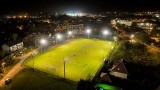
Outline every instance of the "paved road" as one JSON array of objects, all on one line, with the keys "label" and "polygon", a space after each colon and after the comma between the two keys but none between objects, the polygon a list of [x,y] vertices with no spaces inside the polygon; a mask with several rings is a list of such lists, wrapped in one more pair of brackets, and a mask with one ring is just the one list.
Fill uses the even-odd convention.
[{"label": "paved road", "polygon": [[17,73],[23,69],[24,68],[20,65],[32,54],[34,54],[39,50],[37,49],[36,49],[32,51],[27,54],[24,55],[19,57],[15,57],[18,59],[22,59],[7,73],[0,81],[0,88],[4,86],[5,85],[5,81],[9,76],[9,78],[13,78]]},{"label": "paved road", "polygon": [[147,45],[149,47],[158,52],[160,52],[160,48],[159,48],[155,46]]}]

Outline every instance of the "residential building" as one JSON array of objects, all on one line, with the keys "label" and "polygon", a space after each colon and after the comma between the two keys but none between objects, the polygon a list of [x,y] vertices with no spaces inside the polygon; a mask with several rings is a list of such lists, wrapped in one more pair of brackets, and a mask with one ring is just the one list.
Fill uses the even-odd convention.
[{"label": "residential building", "polygon": [[12,52],[20,49],[23,48],[23,42],[16,41],[14,42],[10,42],[3,45],[2,46],[2,50],[5,52]]},{"label": "residential building", "polygon": [[115,60],[113,63],[112,68],[110,70],[110,75],[112,75],[116,77],[122,78],[123,79],[127,79],[128,72],[123,62],[123,60]]},{"label": "residential building", "polygon": [[108,74],[104,72],[103,71],[100,75],[101,82],[102,81],[106,81],[104,82],[112,83],[112,82]]}]

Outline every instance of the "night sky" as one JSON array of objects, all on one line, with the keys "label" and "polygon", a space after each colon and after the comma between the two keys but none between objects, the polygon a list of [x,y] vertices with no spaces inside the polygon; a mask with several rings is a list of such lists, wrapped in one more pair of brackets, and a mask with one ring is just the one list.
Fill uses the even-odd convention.
[{"label": "night sky", "polygon": [[158,0],[156,1],[152,0],[148,1],[148,0],[143,1],[137,0],[130,0],[126,1],[122,0],[20,0],[1,0],[0,3],[0,11],[1,13],[5,12],[16,11],[36,11],[47,10],[52,11],[63,12],[71,10],[73,11],[77,10],[81,11],[94,12],[113,11],[115,10],[126,11],[132,11],[149,10],[160,10],[160,6]]}]

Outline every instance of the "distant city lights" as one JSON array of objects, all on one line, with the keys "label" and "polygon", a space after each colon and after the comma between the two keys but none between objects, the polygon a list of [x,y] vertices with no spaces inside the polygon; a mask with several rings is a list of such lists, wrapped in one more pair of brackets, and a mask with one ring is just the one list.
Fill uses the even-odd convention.
[{"label": "distant city lights", "polygon": [[85,14],[81,12],[67,12],[66,15],[71,16],[84,16]]}]

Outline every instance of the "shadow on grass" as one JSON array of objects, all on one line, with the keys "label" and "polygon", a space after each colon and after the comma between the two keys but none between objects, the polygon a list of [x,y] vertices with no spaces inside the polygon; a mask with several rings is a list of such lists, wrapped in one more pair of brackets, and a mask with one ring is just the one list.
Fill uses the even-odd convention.
[{"label": "shadow on grass", "polygon": [[36,71],[32,69],[26,69],[22,70],[19,74],[14,77],[12,83],[10,85],[6,86],[0,90],[76,90],[76,88],[77,84],[74,82],[72,82],[62,78],[56,77],[52,75],[48,74],[38,71]]}]

